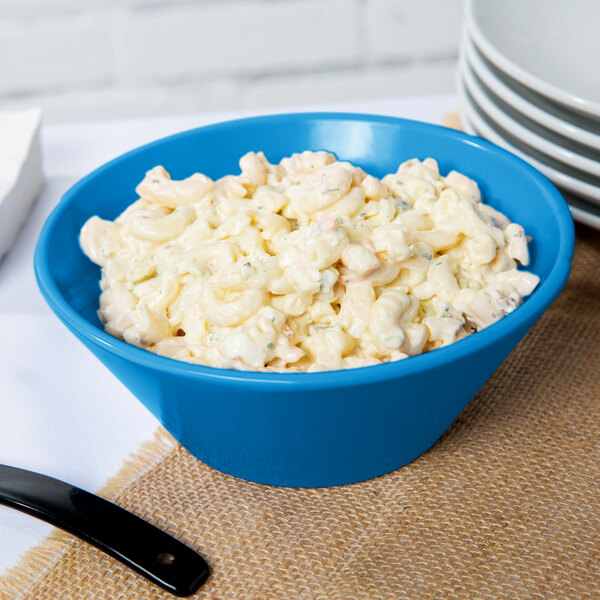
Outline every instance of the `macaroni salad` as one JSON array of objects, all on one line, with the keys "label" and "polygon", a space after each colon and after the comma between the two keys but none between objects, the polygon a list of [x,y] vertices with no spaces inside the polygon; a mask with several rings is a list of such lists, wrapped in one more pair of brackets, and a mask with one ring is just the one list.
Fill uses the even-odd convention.
[{"label": "macaroni salad", "polygon": [[482,201],[476,182],[455,171],[441,177],[435,159],[410,159],[380,180],[329,153],[305,151],[270,165],[262,152],[245,154],[240,161],[241,175],[228,175],[215,181],[199,173],[175,182],[161,165],[150,170],[136,190],[140,197],[113,222],[94,216],[81,228],[80,245],[88,257],[102,268],[99,316],[108,333],[158,354],[203,365],[234,369],[299,372],[351,368],[398,360],[447,345],[492,324],[515,309],[540,281],[536,275],[516,268],[530,263],[524,229]]}]

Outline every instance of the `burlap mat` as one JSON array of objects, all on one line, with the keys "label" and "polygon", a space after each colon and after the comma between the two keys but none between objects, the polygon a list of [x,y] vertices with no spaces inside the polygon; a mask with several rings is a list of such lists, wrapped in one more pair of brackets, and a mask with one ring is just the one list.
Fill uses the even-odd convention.
[{"label": "burlap mat", "polygon": [[[160,431],[103,491],[104,495],[191,545],[208,559],[213,575],[194,598],[213,599],[423,599],[486,598],[501,599],[600,599],[600,281],[600,235],[590,229],[579,227],[572,275],[564,292],[432,449],[408,466],[368,482],[328,489],[277,488],[245,482],[210,469]],[[2,583],[3,597],[29,599],[154,599],[171,597],[104,554],[60,531],[31,553]]]}]

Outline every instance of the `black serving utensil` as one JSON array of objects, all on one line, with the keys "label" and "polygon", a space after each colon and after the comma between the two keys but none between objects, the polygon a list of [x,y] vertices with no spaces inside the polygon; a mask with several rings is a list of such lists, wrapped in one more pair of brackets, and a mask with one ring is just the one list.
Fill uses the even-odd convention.
[{"label": "black serving utensil", "polygon": [[4,504],[50,523],[86,541],[130,567],[155,584],[177,596],[190,596],[209,578],[210,570],[205,559],[189,547],[142,519],[111,502],[62,481],[34,472],[0,464],[0,504]]}]

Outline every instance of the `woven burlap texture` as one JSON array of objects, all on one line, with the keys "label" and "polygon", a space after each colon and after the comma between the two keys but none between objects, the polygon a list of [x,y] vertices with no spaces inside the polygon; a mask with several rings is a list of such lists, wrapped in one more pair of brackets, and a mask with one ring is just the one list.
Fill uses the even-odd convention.
[{"label": "woven burlap texture", "polygon": [[[392,473],[367,482],[327,489],[276,488],[242,481],[207,467],[176,444],[157,443],[155,460],[146,455],[135,474],[130,463],[126,484],[114,497],[114,501],[196,548],[211,564],[212,576],[193,598],[212,599],[463,599],[600,599],[600,280],[600,240],[597,233],[579,226],[572,275],[563,293],[432,449],[412,463]],[[171,597],[96,549],[61,532],[54,535],[54,563],[18,594],[23,599],[154,599]]]}]

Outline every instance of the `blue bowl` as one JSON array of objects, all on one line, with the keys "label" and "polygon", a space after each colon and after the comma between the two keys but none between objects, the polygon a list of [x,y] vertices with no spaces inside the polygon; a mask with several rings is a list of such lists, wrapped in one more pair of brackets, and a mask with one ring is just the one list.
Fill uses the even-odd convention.
[{"label": "blue bowl", "polygon": [[[250,118],[203,127],[168,137],[124,154],[91,173],[68,190],[42,229],[35,253],[35,271],[42,294],[59,318],[124,384],[191,453],[216,469],[248,480],[275,485],[311,487],[351,483],[389,472],[415,459],[434,444],[489,377],[560,292],[567,279],[574,245],[574,226],[565,202],[553,185],[530,165],[484,140],[438,126],[400,119],[356,114],[319,113],[282,115]],[[356,369],[308,374],[245,372],[198,366],[162,357],[132,346],[105,333],[97,315],[100,271],[81,251],[77,239],[83,223],[93,214],[111,220],[136,199],[135,188],[148,169],[160,163],[177,179],[199,171],[215,178],[239,172],[238,159],[249,150],[263,150],[271,162],[305,149],[330,151],[377,176],[396,171],[398,164],[409,158],[436,157],[443,175],[455,168],[478,182],[485,200],[523,226],[532,239],[530,270],[541,277],[541,283],[517,310],[489,328],[447,347],[401,361]]]}]

